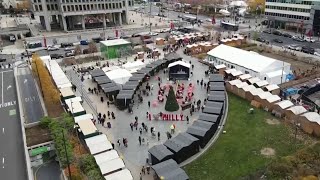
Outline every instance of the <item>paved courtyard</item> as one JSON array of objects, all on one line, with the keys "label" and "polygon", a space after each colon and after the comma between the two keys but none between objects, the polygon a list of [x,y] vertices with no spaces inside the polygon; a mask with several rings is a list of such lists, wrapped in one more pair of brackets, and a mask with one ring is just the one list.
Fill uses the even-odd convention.
[{"label": "paved courtyard", "polygon": [[[176,131],[172,136],[176,136],[179,132],[183,132],[187,130],[188,126],[191,126],[192,122],[197,119],[199,112],[195,112],[191,117],[189,108],[183,111],[181,109],[170,114],[184,114],[184,121],[166,121],[158,120],[160,121],[153,120],[149,121],[146,116],[146,112],[153,114],[157,114],[160,112],[167,113],[164,109],[165,101],[163,103],[159,103],[157,107],[152,106],[148,108],[148,101],[152,102],[157,99],[158,85],[158,81],[156,77],[158,76],[162,79],[162,84],[172,83],[167,80],[168,76],[168,73],[163,73],[163,70],[162,70],[154,76],[149,79],[149,84],[154,86],[152,91],[152,95],[147,96],[143,94],[143,103],[138,103],[137,95],[135,95],[133,113],[129,113],[127,109],[122,111],[118,110],[116,106],[112,103],[109,108],[105,100],[102,104],[100,98],[101,96],[107,99],[104,94],[94,95],[96,94],[89,94],[89,96],[97,110],[99,112],[107,115],[107,111],[114,112],[116,117],[115,121],[107,118],[106,122],[111,122],[112,128],[110,129],[97,124],[96,125],[99,130],[107,135],[109,140],[115,144],[119,155],[123,157],[127,168],[131,171],[135,179],[138,178],[142,166],[146,164],[146,159],[148,156],[148,149],[155,145],[163,143],[167,140],[166,132],[170,132],[170,126],[175,123]],[[190,61],[194,65],[193,74],[189,81],[180,81],[180,83],[184,83],[186,88],[189,83],[195,84],[194,95],[194,100],[196,101],[200,99],[202,104],[207,95],[205,86],[197,85],[197,80],[201,81],[202,79],[206,84],[208,81],[208,77],[205,77],[205,71],[209,69],[207,66],[188,56],[182,55],[182,50],[179,50],[179,54],[182,56],[184,61],[188,62]],[[138,139],[140,135],[139,129],[142,122],[147,125],[149,129],[147,133],[143,131],[141,137],[145,139],[145,143],[140,146]],[[92,81],[92,79],[85,78],[83,84],[85,89],[96,87],[96,83]],[[139,120],[139,125],[138,130],[131,131],[130,124],[134,122],[135,116],[137,116]],[[156,132],[160,132],[161,137],[159,142],[157,137],[152,137],[150,131],[150,127],[154,127]],[[128,148],[124,147],[122,143],[122,138],[128,138]],[[87,103],[82,104],[89,114],[91,111]],[[189,116],[190,123],[188,125],[185,116]],[[140,90],[145,89],[146,83],[144,83],[140,88]],[[143,176],[143,179],[151,179],[151,176]],[[116,145],[119,138],[121,142],[121,146]],[[186,89],[184,92],[184,98],[186,95]],[[148,138],[149,144],[146,143]]]}]

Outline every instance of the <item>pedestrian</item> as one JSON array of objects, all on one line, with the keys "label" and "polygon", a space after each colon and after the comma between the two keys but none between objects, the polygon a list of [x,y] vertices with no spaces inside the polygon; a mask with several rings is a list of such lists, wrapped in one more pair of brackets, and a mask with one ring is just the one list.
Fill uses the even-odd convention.
[{"label": "pedestrian", "polygon": [[107,111],[107,114],[109,120],[110,118],[110,111]]},{"label": "pedestrian", "polygon": [[205,107],[204,106],[204,105],[201,107],[202,113]]},{"label": "pedestrian", "polygon": [[116,119],[115,118],[114,112],[111,112],[111,115],[112,119]]},{"label": "pedestrian", "polygon": [[107,101],[107,105],[109,108],[110,103],[111,102]]},{"label": "pedestrian", "polygon": [[147,147],[149,145],[149,141],[147,137],[146,139],[146,141]]},{"label": "pedestrian", "polygon": [[98,117],[101,117],[101,113],[98,113]]},{"label": "pedestrian", "polygon": [[193,113],[193,109],[191,108],[190,108],[190,115],[191,117]]},{"label": "pedestrian", "polygon": [[139,130],[141,136],[142,134],[142,128],[140,126]]},{"label": "pedestrian", "polygon": [[117,142],[120,148],[121,145],[120,140],[121,139],[118,139]]},{"label": "pedestrian", "polygon": [[102,118],[101,121],[102,126],[104,127],[105,119],[106,118]]},{"label": "pedestrian", "polygon": [[142,128],[145,128],[145,124],[142,122],[141,126],[142,124]]},{"label": "pedestrian", "polygon": [[103,118],[106,119],[106,115],[104,114],[103,113]]},{"label": "pedestrian", "polygon": [[189,118],[190,117],[186,116],[187,124],[189,124]]},{"label": "pedestrian", "polygon": [[114,145],[115,147],[114,143],[111,143],[113,149],[114,149]]},{"label": "pedestrian", "polygon": [[101,103],[105,102],[104,101],[103,97],[100,97]]},{"label": "pedestrian", "polygon": [[140,180],[142,180],[142,173],[140,171]]},{"label": "pedestrian", "polygon": [[133,123],[131,121],[130,126],[130,127],[133,132]]},{"label": "pedestrian", "polygon": [[141,147],[141,137],[140,135],[138,139],[139,140],[139,144]]},{"label": "pedestrian", "polygon": [[123,138],[122,142],[123,140],[123,145],[126,146],[125,143],[125,138]]},{"label": "pedestrian", "polygon": [[146,112],[146,116],[148,119],[149,113],[149,112]]},{"label": "pedestrian", "polygon": [[142,166],[142,170],[140,171],[144,174],[142,175],[145,175],[145,168],[146,167]]},{"label": "pedestrian", "polygon": [[138,118],[139,117],[135,116],[135,121],[138,122]]},{"label": "pedestrian", "polygon": [[197,80],[197,84],[199,85],[199,80]]},{"label": "pedestrian", "polygon": [[148,174],[150,174],[150,166],[148,166],[146,167],[147,173]]},{"label": "pedestrian", "polygon": [[148,106],[150,109],[151,104],[149,100],[148,102]]},{"label": "pedestrian", "polygon": [[160,141],[160,132],[158,132],[157,136],[158,134],[158,141]]}]

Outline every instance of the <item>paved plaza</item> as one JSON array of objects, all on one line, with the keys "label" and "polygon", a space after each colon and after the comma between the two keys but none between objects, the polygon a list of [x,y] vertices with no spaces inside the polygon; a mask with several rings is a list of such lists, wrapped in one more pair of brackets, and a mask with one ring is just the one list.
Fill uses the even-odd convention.
[{"label": "paved plaza", "polygon": [[[184,114],[184,121],[178,121],[148,120],[146,114],[148,112],[152,114],[158,114],[159,112],[168,113],[164,110],[165,102],[157,104],[159,105],[155,107],[154,106],[148,107],[148,101],[153,102],[157,99],[157,93],[159,89],[157,76],[161,78],[162,84],[172,83],[167,80],[168,76],[168,73],[164,73],[162,69],[161,71],[150,78],[149,84],[154,86],[152,93],[148,96],[143,94],[143,103],[138,103],[137,95],[135,95],[134,100],[135,103],[133,109],[133,113],[129,113],[127,109],[122,111],[117,109],[117,107],[112,103],[108,108],[106,100],[103,104],[100,100],[100,97],[104,97],[105,100],[107,99],[103,93],[97,95],[93,94],[89,94],[89,96],[94,105],[98,109],[96,110],[102,114],[107,114],[108,111],[115,113],[116,119],[106,120],[105,124],[110,121],[112,126],[110,129],[102,126],[101,124],[96,124],[97,128],[102,132],[106,134],[111,142],[114,143],[119,155],[123,157],[127,167],[131,171],[133,176],[137,179],[141,170],[142,166],[146,165],[146,159],[148,156],[148,149],[155,145],[163,143],[167,140],[166,132],[170,132],[170,126],[175,123],[176,131],[172,136],[172,137],[176,136],[179,132],[185,132],[189,126],[191,126],[193,121],[197,119],[199,112],[196,112],[190,117],[190,108],[183,111],[181,109],[175,112],[170,113],[176,115]],[[207,66],[202,64],[195,59],[188,56],[183,56],[183,61],[190,62],[194,65],[193,74],[189,81],[180,81],[180,83],[184,83],[185,87],[190,83],[194,84],[194,100],[196,101],[201,100],[202,104],[207,95],[205,86],[197,85],[197,80],[201,81],[202,79],[207,85],[208,77],[205,77],[205,71],[209,69]],[[141,126],[141,122],[147,125],[149,129],[147,134],[144,130],[141,136],[146,141],[140,147],[138,139],[140,135],[139,129]],[[96,83],[86,77],[83,83],[85,89],[96,87]],[[131,131],[130,125],[131,121],[133,123],[137,115],[139,123],[138,130]],[[150,127],[155,127],[156,134],[160,131],[160,141],[158,141],[157,137],[152,137],[150,131]],[[93,112],[85,101],[83,105],[89,114]],[[128,142],[128,148],[124,147],[122,143],[122,138],[127,138]],[[140,90],[145,89],[146,83],[144,83],[140,88]],[[120,138],[121,146],[117,146],[117,140]],[[187,125],[186,117],[189,116],[190,123]],[[144,176],[143,179],[151,179],[151,176]],[[178,54],[182,55],[182,50],[179,50]],[[186,89],[184,92],[184,98],[186,95]]]}]

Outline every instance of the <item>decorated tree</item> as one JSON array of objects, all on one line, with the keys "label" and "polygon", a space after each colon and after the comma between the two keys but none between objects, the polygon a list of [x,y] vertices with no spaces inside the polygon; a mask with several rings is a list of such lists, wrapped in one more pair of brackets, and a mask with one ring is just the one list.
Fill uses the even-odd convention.
[{"label": "decorated tree", "polygon": [[179,110],[179,105],[176,99],[174,91],[172,86],[170,86],[169,92],[165,106],[165,110],[171,112]]}]

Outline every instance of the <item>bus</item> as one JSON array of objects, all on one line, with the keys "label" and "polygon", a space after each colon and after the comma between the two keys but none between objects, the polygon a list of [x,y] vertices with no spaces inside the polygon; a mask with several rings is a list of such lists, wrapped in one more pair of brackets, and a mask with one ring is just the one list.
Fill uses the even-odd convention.
[{"label": "bus", "polygon": [[221,21],[220,25],[223,29],[233,31],[238,31],[239,27],[239,25],[234,23],[224,22],[226,21]]}]

